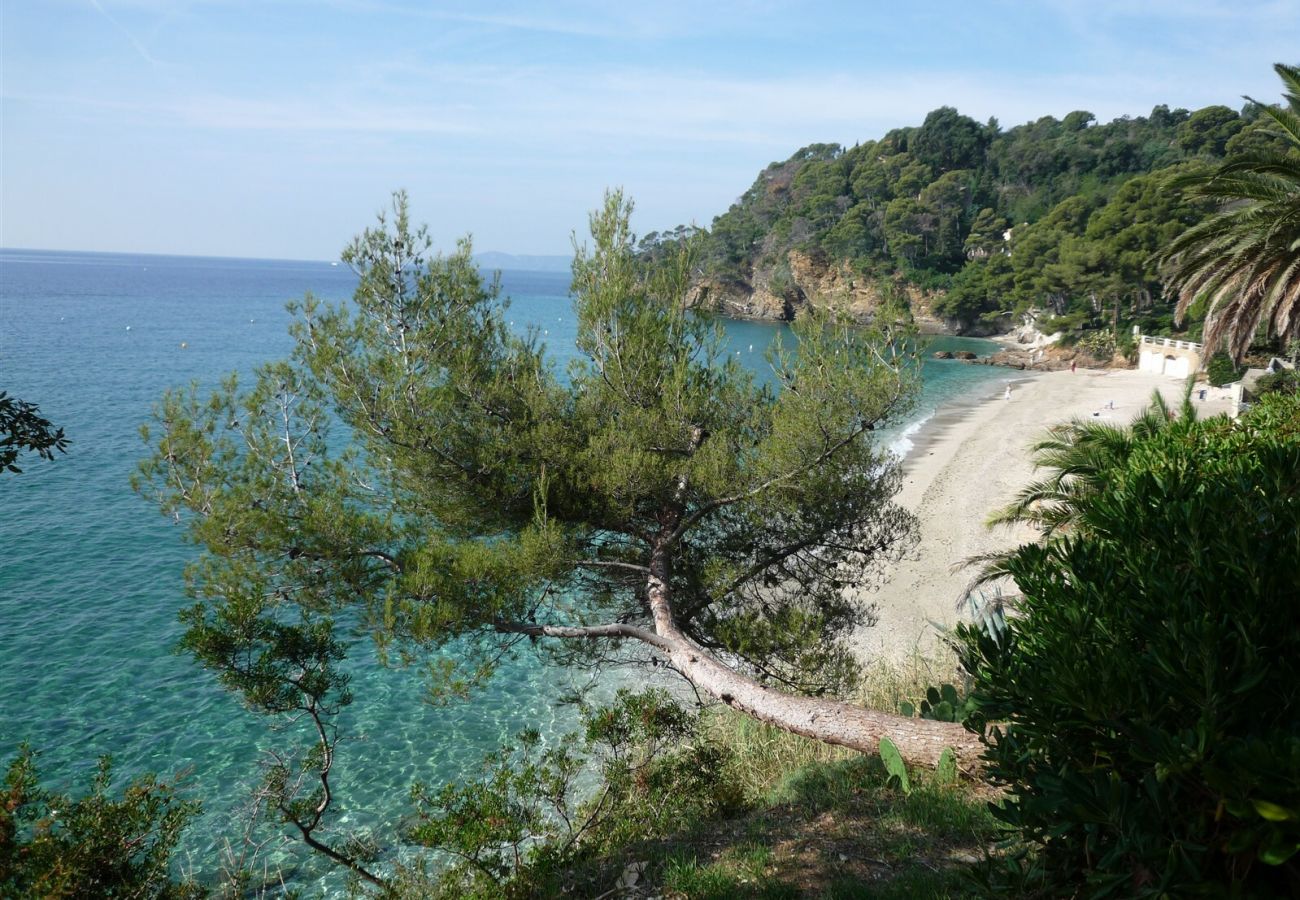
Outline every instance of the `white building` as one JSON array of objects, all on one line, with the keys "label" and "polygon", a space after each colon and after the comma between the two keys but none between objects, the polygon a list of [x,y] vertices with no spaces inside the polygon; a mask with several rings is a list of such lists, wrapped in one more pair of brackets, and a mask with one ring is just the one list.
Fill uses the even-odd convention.
[{"label": "white building", "polygon": [[1202,355],[1203,345],[1198,343],[1146,335],[1140,335],[1138,369],[1175,378],[1185,379],[1200,370],[1202,363]]}]

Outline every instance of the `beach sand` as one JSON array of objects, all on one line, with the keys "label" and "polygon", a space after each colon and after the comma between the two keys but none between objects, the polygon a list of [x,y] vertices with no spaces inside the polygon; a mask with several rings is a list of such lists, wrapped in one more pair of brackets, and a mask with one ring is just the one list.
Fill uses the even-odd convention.
[{"label": "beach sand", "polygon": [[[1082,370],[1025,374],[1023,380],[1012,381],[1010,399],[1005,399],[1003,384],[993,386],[971,406],[942,409],[921,428],[904,462],[904,484],[897,501],[919,517],[919,542],[907,558],[885,570],[883,584],[859,590],[860,601],[875,606],[876,624],[859,632],[856,643],[865,662],[895,662],[936,655],[941,646],[939,633],[967,616],[958,604],[975,571],[969,567],[952,572],[952,566],[974,555],[1007,549],[1033,540],[1037,534],[1027,527],[988,529],[983,523],[991,511],[1009,502],[1035,475],[1028,450],[1050,424],[1077,418],[1125,424],[1147,405],[1155,389],[1175,408],[1180,404],[1185,382],[1133,370]],[[1202,417],[1229,411],[1227,390],[1210,388],[1206,401],[1192,400]]]}]

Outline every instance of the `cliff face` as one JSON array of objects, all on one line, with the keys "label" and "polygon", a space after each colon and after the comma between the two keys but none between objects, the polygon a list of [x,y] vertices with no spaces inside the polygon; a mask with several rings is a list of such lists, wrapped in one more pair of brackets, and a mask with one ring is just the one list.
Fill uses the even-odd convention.
[{"label": "cliff face", "polygon": [[[749,280],[706,278],[696,283],[688,297],[689,304],[733,317],[791,321],[805,308],[836,308],[847,311],[855,320],[871,322],[884,300],[879,284],[855,273],[847,260],[834,265],[798,250],[791,250],[787,255],[788,276],[773,269],[758,268],[751,270]],[[932,311],[933,295],[910,285],[898,284],[898,290],[907,298],[914,320],[921,332],[936,334],[973,334],[962,323],[939,318]]]}]

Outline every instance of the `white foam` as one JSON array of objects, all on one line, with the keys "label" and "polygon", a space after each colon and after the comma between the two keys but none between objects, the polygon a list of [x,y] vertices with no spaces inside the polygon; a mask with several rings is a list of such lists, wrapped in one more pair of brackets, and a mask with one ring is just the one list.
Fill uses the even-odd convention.
[{"label": "white foam", "polygon": [[906,458],[914,447],[914,442],[910,439],[915,436],[928,421],[934,417],[936,410],[930,410],[921,417],[907,425],[900,434],[889,446],[890,451],[902,458]]}]

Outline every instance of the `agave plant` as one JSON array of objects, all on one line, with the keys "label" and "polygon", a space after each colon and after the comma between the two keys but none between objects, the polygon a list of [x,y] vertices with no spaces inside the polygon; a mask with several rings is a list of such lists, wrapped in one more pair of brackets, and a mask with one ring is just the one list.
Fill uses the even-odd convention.
[{"label": "agave plant", "polygon": [[1270,121],[1271,130],[1289,146],[1284,153],[1252,154],[1231,159],[1212,171],[1176,178],[1171,185],[1222,203],[1220,211],[1180,235],[1157,258],[1165,272],[1165,285],[1178,293],[1177,318],[1181,321],[1191,304],[1203,296],[1208,301],[1204,341],[1211,349],[1223,341],[1235,362],[1242,358],[1261,323],[1268,323],[1269,333],[1285,341],[1300,337],[1300,67],[1277,63],[1274,68],[1285,84],[1285,106],[1266,106],[1248,97]]}]

